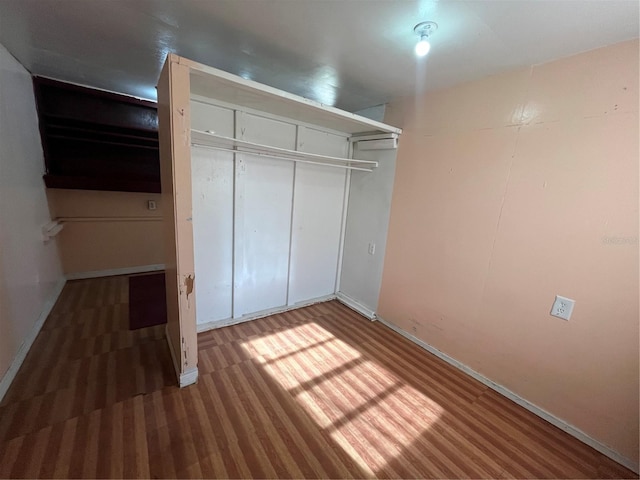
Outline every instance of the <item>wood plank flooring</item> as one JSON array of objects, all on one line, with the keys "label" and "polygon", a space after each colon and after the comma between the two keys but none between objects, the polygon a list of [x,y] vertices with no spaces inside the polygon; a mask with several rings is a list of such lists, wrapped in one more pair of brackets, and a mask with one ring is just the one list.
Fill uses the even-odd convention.
[{"label": "wood plank flooring", "polygon": [[324,303],[199,335],[199,383],[181,390],[177,388],[162,325],[129,332],[127,276],[69,282],[36,341],[14,383],[0,406],[0,477],[31,478],[163,478],[186,477],[257,478],[639,478],[634,474],[428,353],[378,323],[372,323],[336,302]]}]

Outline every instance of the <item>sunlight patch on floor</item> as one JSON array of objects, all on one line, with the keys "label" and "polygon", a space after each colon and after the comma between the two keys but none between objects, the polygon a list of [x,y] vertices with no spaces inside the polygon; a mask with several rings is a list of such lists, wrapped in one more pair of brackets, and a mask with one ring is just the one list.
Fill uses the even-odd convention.
[{"label": "sunlight patch on floor", "polygon": [[374,475],[386,466],[388,459],[400,456],[404,450],[419,441],[422,434],[441,417],[444,409],[423,393],[407,384],[382,365],[366,358],[363,354],[347,342],[335,337],[332,333],[315,323],[309,323],[261,337],[252,338],[243,343],[243,347],[257,356],[265,371],[295,398],[297,402],[317,425],[328,433],[335,442],[369,475]]}]

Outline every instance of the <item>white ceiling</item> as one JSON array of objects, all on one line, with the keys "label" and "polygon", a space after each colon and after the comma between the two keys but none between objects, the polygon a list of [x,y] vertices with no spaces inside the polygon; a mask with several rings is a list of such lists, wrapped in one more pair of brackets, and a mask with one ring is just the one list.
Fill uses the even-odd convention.
[{"label": "white ceiling", "polygon": [[[148,98],[155,98],[154,87],[167,51],[330,105],[352,111],[384,103],[393,97],[439,88],[521,66],[541,63],[639,36],[639,2],[635,0],[478,0],[472,1],[438,0],[101,0],[0,0],[0,42],[32,73]],[[431,37],[432,51],[426,59],[416,59],[412,51],[417,38],[412,32],[414,24],[427,19],[439,23],[439,30]]]}]

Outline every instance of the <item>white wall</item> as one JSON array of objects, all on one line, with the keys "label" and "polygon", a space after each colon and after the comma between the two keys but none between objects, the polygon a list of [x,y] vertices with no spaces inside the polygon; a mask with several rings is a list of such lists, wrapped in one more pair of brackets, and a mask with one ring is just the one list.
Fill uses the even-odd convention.
[{"label": "white wall", "polygon": [[[362,313],[370,316],[376,312],[381,284],[395,171],[396,150],[357,151],[357,146],[353,158],[364,160],[379,161],[379,166],[370,173],[352,171],[351,177],[341,277],[339,293],[356,302]],[[369,246],[371,243],[375,245],[374,254],[369,254]]]},{"label": "white wall", "polygon": [[37,120],[31,76],[9,53],[4,47],[0,44],[0,379],[0,399],[3,395],[19,365],[16,361],[28,347],[43,319],[41,315],[48,309],[59,292],[64,281],[55,241],[44,244],[41,239],[41,226],[50,220],[42,177],[44,170],[44,165]]}]

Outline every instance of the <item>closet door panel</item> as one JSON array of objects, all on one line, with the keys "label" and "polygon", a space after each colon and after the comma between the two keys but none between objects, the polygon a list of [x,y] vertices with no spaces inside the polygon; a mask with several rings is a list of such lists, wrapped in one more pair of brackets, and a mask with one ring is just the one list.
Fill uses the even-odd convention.
[{"label": "closet door panel", "polygon": [[[293,211],[293,218],[289,295],[289,305],[335,293],[339,253],[346,178],[346,170],[309,164],[296,163]],[[298,137],[298,149],[307,152],[342,157],[347,155],[348,141],[343,137],[300,126]]]},{"label": "closet door panel", "polygon": [[238,111],[237,114],[236,133],[236,137],[248,141],[260,144],[293,150],[296,148],[296,125],[244,112]]},{"label": "closet door panel", "polygon": [[200,131],[212,131],[217,134],[229,137],[233,137],[234,133],[234,111],[231,109],[208,104],[197,100],[191,100],[190,104],[191,112],[191,128]]},{"label": "closet door panel", "polygon": [[[284,161],[238,153],[236,166],[235,225],[235,264],[234,317],[236,317],[286,305],[287,299],[293,181],[293,162]],[[294,125],[246,114],[237,116],[236,131],[238,137],[249,141],[287,148],[294,148],[296,129]]]},{"label": "closet door panel", "polygon": [[232,316],[233,245],[233,194],[234,162],[232,153],[215,151],[199,147],[192,147],[192,185],[195,274],[197,279],[196,316],[198,324],[227,319]]}]

